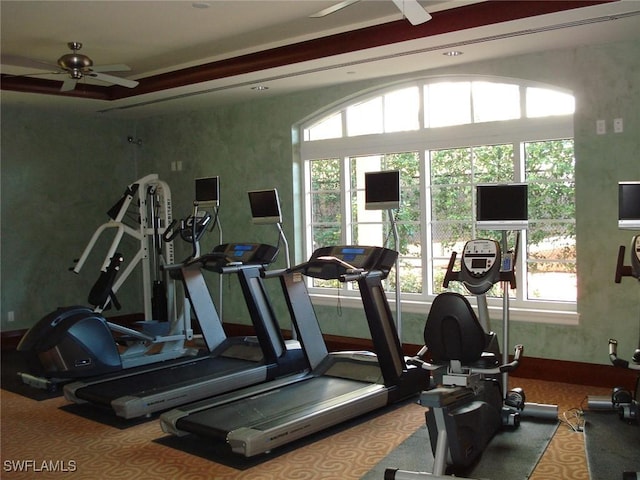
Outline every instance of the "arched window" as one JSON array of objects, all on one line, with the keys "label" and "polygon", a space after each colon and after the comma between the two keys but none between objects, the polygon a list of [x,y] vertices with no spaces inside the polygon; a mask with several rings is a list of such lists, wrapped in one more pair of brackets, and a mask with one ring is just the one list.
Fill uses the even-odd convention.
[{"label": "arched window", "polygon": [[[308,119],[300,124],[300,154],[304,204],[304,253],[308,258],[317,247],[334,244],[386,245],[391,225],[386,211],[364,210],[364,172],[396,169],[401,171],[401,206],[395,215],[400,238],[398,249],[400,253],[400,282],[404,309],[428,302],[441,291],[445,268],[453,251],[461,252],[464,242],[474,238],[503,239],[502,232],[481,230],[476,225],[475,194],[477,184],[527,182],[529,191],[529,225],[527,231],[507,233],[507,244],[520,252],[517,263],[517,290],[510,290],[511,306],[516,318],[532,318],[529,312],[536,310],[535,320],[569,323],[575,322],[576,282],[573,127],[574,96],[557,88],[513,79],[486,77],[455,76],[422,79],[367,93]],[[311,295],[349,297],[353,287],[336,282],[315,280],[309,284]],[[489,293],[494,297],[502,296],[499,285]],[[490,304],[500,305],[498,298],[490,299]]]}]

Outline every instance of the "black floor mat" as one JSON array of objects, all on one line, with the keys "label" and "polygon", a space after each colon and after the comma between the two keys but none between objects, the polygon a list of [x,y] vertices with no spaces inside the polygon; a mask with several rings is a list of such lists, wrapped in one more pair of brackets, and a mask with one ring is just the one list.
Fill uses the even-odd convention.
[{"label": "black floor mat", "polygon": [[620,419],[617,412],[599,411],[585,411],[585,438],[587,459],[591,480],[623,480],[623,472],[640,472],[640,427],[637,422],[629,423]]},{"label": "black floor mat", "polygon": [[58,384],[54,387],[47,389],[38,388],[25,384],[22,379],[18,374],[20,372],[28,372],[28,367],[26,355],[22,352],[11,349],[12,350],[2,350],[0,353],[0,386],[1,388],[37,401],[40,401],[58,397],[62,395],[63,384]]}]

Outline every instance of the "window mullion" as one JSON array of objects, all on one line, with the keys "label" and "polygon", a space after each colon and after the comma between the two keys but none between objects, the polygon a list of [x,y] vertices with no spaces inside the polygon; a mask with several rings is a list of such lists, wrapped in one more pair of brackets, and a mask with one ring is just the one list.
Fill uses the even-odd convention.
[{"label": "window mullion", "polygon": [[420,216],[422,228],[421,235],[423,240],[421,251],[423,256],[422,261],[423,272],[425,272],[425,284],[423,288],[423,298],[432,294],[433,275],[432,271],[433,259],[432,234],[431,196],[430,179],[430,150],[421,149],[420,153],[421,157],[421,170],[420,174],[421,178],[420,182],[421,202],[422,207]]},{"label": "window mullion", "polygon": [[341,164],[341,193],[343,200],[341,203],[341,225],[342,235],[341,234],[342,241],[346,244],[352,243],[351,226],[352,221],[351,216],[351,195],[350,160],[349,156],[343,156]]}]

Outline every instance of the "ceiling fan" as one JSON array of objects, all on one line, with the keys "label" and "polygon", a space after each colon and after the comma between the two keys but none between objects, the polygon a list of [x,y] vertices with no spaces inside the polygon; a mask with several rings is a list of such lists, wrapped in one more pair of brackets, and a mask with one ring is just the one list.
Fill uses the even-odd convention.
[{"label": "ceiling fan", "polygon": [[[89,77],[109,83],[118,85],[129,88],[135,88],[140,82],[111,75],[103,72],[127,71],[131,70],[129,66],[123,64],[94,66],[92,59],[85,55],[77,52],[82,48],[82,43],[78,42],[70,42],[66,44],[72,52],[62,55],[57,61],[57,71],[46,73],[63,74],[69,75],[63,82],[60,91],[64,92],[73,90],[79,80],[85,77]],[[13,64],[32,67],[37,64],[39,69],[42,64],[54,67],[51,63],[36,60],[16,58]]]},{"label": "ceiling fan", "polygon": [[[392,0],[393,2],[402,13],[405,18],[413,25],[418,25],[427,22],[433,17],[421,6],[417,0]],[[343,9],[361,0],[344,0],[309,16],[315,18],[323,17]]]}]

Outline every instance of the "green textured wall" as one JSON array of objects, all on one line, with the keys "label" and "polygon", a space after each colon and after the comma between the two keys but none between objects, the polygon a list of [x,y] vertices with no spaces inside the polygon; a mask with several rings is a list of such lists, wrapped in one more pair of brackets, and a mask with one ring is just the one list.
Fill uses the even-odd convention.
[{"label": "green textured wall", "polygon": [[[79,275],[68,271],[74,259],[79,257],[96,227],[108,219],[106,212],[135,177],[132,146],[126,141],[128,133],[126,123],[75,115],[54,115],[40,111],[22,108],[2,107],[1,180],[1,315],[3,331],[27,328],[48,312],[60,306],[86,303],[90,287],[96,279],[106,250],[97,248]],[[124,311],[139,311],[136,289],[121,294]],[[8,312],[13,312],[15,321],[8,322]]]},{"label": "green textured wall", "polygon": [[[607,338],[618,337],[622,355],[635,349],[639,327],[640,299],[637,282],[627,278],[620,286],[612,282],[618,246],[629,243],[632,233],[618,230],[616,185],[619,180],[640,180],[640,41],[533,54],[423,72],[426,76],[464,73],[503,76],[539,81],[571,90],[578,100],[575,122],[578,259],[578,286],[580,322],[578,326],[559,326],[512,321],[511,341],[525,344],[529,356],[607,364]],[[277,232],[273,227],[251,225],[246,190],[277,187],[281,196],[285,229],[293,253],[299,251],[294,222],[296,205],[294,149],[291,132],[292,125],[322,108],[365,89],[397,81],[403,77],[392,77],[382,80],[345,84],[341,86],[211,109],[137,120],[135,127],[142,144],[135,150],[139,174],[156,172],[171,185],[174,201],[174,216],[184,216],[190,212],[193,195],[193,178],[218,174],[221,178],[221,219],[225,241],[277,242]],[[4,138],[8,122],[12,131],[25,128],[14,124],[34,120],[42,129],[47,122],[34,115],[21,120],[8,117],[3,113],[3,218],[3,286],[2,327],[7,330],[6,312],[14,307],[5,306],[7,281],[12,295],[24,297],[22,285],[5,274],[4,258],[18,256],[22,250],[34,249],[43,235],[33,233],[24,248],[16,240],[5,246],[6,212],[5,145]],[[316,308],[326,333],[367,336],[365,324],[360,311],[343,308],[340,315],[334,305]],[[247,322],[234,282],[224,280],[222,286],[224,297],[224,318],[228,321]],[[403,341],[421,344],[424,315],[403,314]],[[114,136],[111,152],[120,138],[120,122],[103,121],[97,142],[107,145],[106,137]],[[608,130],[606,135],[595,135],[596,119],[606,119]],[[87,223],[96,217],[86,212],[82,224],[70,237],[87,232]],[[612,134],[613,118],[624,118],[624,133]],[[24,160],[18,144],[13,165],[17,171]],[[13,215],[9,220],[24,228],[28,223],[21,215]],[[204,241],[205,250],[217,243],[217,233]],[[183,161],[183,171],[171,171],[171,161]],[[69,118],[65,121],[85,132],[90,129]],[[43,158],[38,158],[35,170],[47,169]],[[68,158],[55,152],[55,162],[63,164]],[[281,301],[276,297],[277,310],[286,317]],[[45,294],[41,309],[56,295]],[[52,235],[58,228],[51,222],[47,235]],[[66,201],[82,202],[71,192]],[[123,160],[132,152],[121,146]],[[60,212],[51,214],[61,223]],[[219,285],[212,279],[212,288],[215,292]],[[284,266],[283,255],[276,266]],[[36,223],[44,221],[39,212]],[[9,206],[16,204],[10,195]],[[118,193],[120,187],[108,187]],[[127,179],[125,166],[121,175]]]}]

